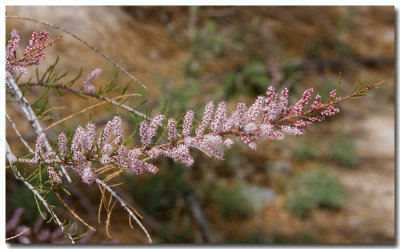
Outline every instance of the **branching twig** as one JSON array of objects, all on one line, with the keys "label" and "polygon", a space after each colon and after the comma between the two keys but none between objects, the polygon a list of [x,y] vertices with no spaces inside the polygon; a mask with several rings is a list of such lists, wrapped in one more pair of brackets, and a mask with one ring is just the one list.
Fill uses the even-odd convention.
[{"label": "branching twig", "polygon": [[[45,135],[44,131],[39,122],[31,106],[22,93],[12,77],[11,77],[7,80],[7,84],[11,86],[13,91],[15,95],[15,99],[17,100],[21,107],[24,113],[27,120],[31,125],[34,129],[36,133],[38,136]],[[66,178],[68,182],[71,182],[71,179],[68,173],[63,166],[60,166],[61,170],[63,174]],[[52,152],[52,148],[46,138],[45,142],[45,146],[48,152]]]},{"label": "branching twig", "polygon": [[147,87],[139,80],[131,74],[124,68],[117,63],[108,56],[93,46],[89,44],[84,40],[75,34],[63,28],[47,22],[31,18],[26,17],[14,16],[6,16],[6,18],[11,19],[18,19],[30,21],[35,22],[52,27],[53,28],[68,34],[79,41],[99,54],[114,65],[116,67],[126,74],[129,77],[134,80],[134,81],[145,89],[147,89]]},{"label": "branching twig", "polygon": [[[90,217],[93,221],[94,219],[93,210],[88,201],[85,195],[83,195],[81,191],[73,185],[71,185],[70,187],[69,185],[69,190],[73,192],[74,195],[76,195],[79,201],[89,214]],[[30,152],[30,153],[34,154],[34,152],[32,149],[24,139],[19,132],[15,124],[9,116],[7,112],[6,115],[6,116],[15,132],[21,141]]]},{"label": "branching twig", "polygon": [[128,94],[124,95],[118,96],[110,100],[98,103],[83,109],[80,111],[70,115],[50,125],[43,130],[47,130],[50,129],[50,128],[55,126],[62,122],[63,122],[77,115],[95,107],[105,104],[116,99],[131,96],[140,96],[140,94]]},{"label": "branching twig", "polygon": [[23,230],[23,231],[18,234],[11,237],[9,237],[5,239],[6,241],[16,238],[20,236],[26,232],[30,229],[28,226],[27,228]]},{"label": "branching twig", "polygon": [[57,215],[52,211],[45,200],[30,183],[26,181],[15,166],[15,162],[18,160],[16,158],[11,151],[10,147],[9,146],[7,141],[6,143],[6,155],[9,162],[11,168],[17,180],[19,180],[23,182],[28,188],[37,198],[43,205],[49,213],[53,218],[59,227],[60,227],[72,244],[76,244],[74,240],[69,233],[65,229],[62,223],[59,219]]},{"label": "branching twig", "polygon": [[[48,88],[46,87],[51,87],[59,89],[66,90],[71,92],[80,94],[106,101],[117,106],[122,108],[147,120],[150,120],[146,115],[130,107],[120,103],[114,100],[98,94],[92,93],[88,93],[82,90],[81,90],[71,87],[63,85],[54,84],[52,85],[44,83],[29,83],[28,86],[33,87],[43,87]],[[18,84],[19,87],[23,87],[26,85],[24,84]]]},{"label": "branching twig", "polygon": [[[18,86],[15,82],[12,77],[7,81],[12,87],[16,95],[18,101],[21,105],[26,115],[27,120],[31,123],[38,135],[44,134],[44,130],[43,130],[34,113],[31,107],[25,98],[22,94]],[[150,235],[138,219],[133,213],[126,205],[117,194],[102,181],[100,179],[96,179],[97,183],[105,187],[110,194],[116,198],[121,205],[128,213],[137,223],[145,233],[151,244],[151,240],[152,242]],[[46,140],[46,149],[49,151],[53,151],[50,145]],[[114,101],[112,99],[105,102]],[[63,166],[61,168],[65,170]],[[71,181],[68,175],[69,181]],[[67,172],[65,171],[67,176]]]}]

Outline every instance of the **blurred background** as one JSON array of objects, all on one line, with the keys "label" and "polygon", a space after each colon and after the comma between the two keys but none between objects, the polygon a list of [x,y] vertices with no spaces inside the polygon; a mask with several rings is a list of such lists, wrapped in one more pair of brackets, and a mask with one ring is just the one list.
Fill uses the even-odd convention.
[{"label": "blurred background", "polygon": [[[395,99],[394,70],[394,7],[205,7],[116,7],[49,7],[7,6],[7,15],[29,17],[53,23],[77,35],[118,62],[147,86],[147,91],[132,82],[128,86],[127,93],[141,93],[142,97],[129,99],[125,104],[147,113],[157,113],[166,107],[171,115],[179,115],[187,109],[194,109],[200,119],[204,104],[211,100],[226,100],[230,111],[239,102],[251,103],[271,85],[278,89],[289,88],[293,104],[303,91],[311,87],[324,97],[342,80],[341,95],[346,95],[357,80],[369,84],[384,80],[384,84],[367,98],[348,101],[341,105],[341,114],[308,128],[305,136],[289,137],[281,141],[261,140],[257,153],[240,143],[235,145],[222,161],[211,159],[199,152],[193,152],[196,164],[189,168],[166,159],[158,160],[155,164],[161,169],[157,175],[144,174],[139,176],[124,174],[114,181],[125,183],[117,191],[144,216],[143,222],[157,243],[394,243],[394,103]],[[96,228],[96,233],[90,233],[82,243],[146,243],[146,238],[138,227],[130,228],[127,214],[117,204],[111,217],[110,232],[112,239],[106,236],[105,225],[97,223],[97,212],[101,194],[96,185],[88,187],[75,177],[79,191],[64,200],[80,215]],[[41,73],[59,57],[58,69],[61,73],[68,69],[70,80],[82,69],[82,77],[75,87],[95,68],[101,68],[104,74],[94,83],[98,87],[103,86],[119,73],[114,85],[119,86],[118,93],[109,93],[109,97],[117,96],[130,80],[102,57],[67,34],[63,34],[63,38],[47,50],[47,59],[39,69]],[[13,178],[11,171],[7,171],[7,221],[12,218],[16,209],[22,210],[18,224],[31,226],[41,219],[32,194]],[[91,119],[100,127],[117,112],[123,117],[125,133],[130,134],[135,128],[138,119],[113,106],[104,106],[81,114],[49,130],[49,138],[55,141],[59,131],[73,132],[75,127]],[[57,108],[47,111],[53,116],[42,115],[42,125],[47,125],[98,101],[94,99],[85,100],[67,92],[61,97],[49,92],[48,106]],[[21,32],[21,48],[26,45],[32,32],[46,28],[54,39],[61,32],[37,23],[7,18],[6,29],[7,37],[13,27]],[[12,116],[28,142],[33,146],[36,138],[32,130],[12,105],[7,105],[7,112]],[[44,223],[41,229],[28,235],[32,242],[55,243],[57,239],[39,233],[51,233],[57,227]],[[7,122],[7,139],[17,156],[28,154]],[[45,89],[33,88],[27,100],[34,100]],[[74,219],[58,202],[58,212],[63,218]],[[14,230],[9,230],[6,237],[17,234]],[[196,219],[196,212],[204,216]],[[12,243],[20,243],[17,238]]]}]

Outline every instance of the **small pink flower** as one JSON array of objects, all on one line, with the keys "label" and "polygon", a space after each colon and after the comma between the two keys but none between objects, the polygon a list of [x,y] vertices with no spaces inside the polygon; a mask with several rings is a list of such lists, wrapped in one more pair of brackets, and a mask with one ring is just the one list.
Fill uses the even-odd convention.
[{"label": "small pink flower", "polygon": [[286,134],[289,135],[295,136],[296,135],[302,135],[304,134],[304,130],[303,129],[299,129],[295,127],[291,127],[286,125],[281,127],[281,131]]},{"label": "small pink flower", "polygon": [[227,138],[224,140],[224,145],[229,148],[231,148],[231,146],[232,146],[234,142],[231,140],[233,139]]},{"label": "small pink flower", "polygon": [[191,166],[194,162],[194,160],[190,154],[189,148],[186,146],[182,144],[174,148],[169,152],[169,156],[175,160],[176,161],[184,164],[187,166]]},{"label": "small pink flower", "polygon": [[54,171],[53,167],[49,166],[51,167],[47,167],[47,171],[48,173],[51,178],[52,182],[55,182],[61,184],[62,182],[61,178],[58,173]]},{"label": "small pink flower", "polygon": [[324,111],[320,113],[325,116],[329,116],[334,115],[340,112],[340,110],[339,109],[334,107],[331,105]]},{"label": "small pink flower", "polygon": [[113,147],[109,144],[103,144],[103,153],[107,155],[110,155],[113,151]]},{"label": "small pink flower", "polygon": [[159,149],[156,147],[155,147],[151,149],[147,152],[147,154],[150,158],[155,159],[162,155],[163,151]]},{"label": "small pink flower", "polygon": [[111,163],[111,159],[109,155],[105,154],[103,154],[100,160],[100,163],[103,165],[107,165]]}]

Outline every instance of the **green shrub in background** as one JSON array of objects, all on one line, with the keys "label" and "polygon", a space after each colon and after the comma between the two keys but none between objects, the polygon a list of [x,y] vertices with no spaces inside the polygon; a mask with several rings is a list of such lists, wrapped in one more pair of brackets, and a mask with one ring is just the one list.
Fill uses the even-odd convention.
[{"label": "green shrub in background", "polygon": [[313,198],[311,191],[307,190],[300,190],[298,191],[289,198],[288,203],[288,207],[292,214],[296,215],[297,216],[302,217],[306,216],[309,212],[318,207],[317,206],[317,205]]},{"label": "green shrub in background", "polygon": [[344,188],[335,175],[333,175],[328,169],[321,169],[317,170],[311,170],[298,174],[292,187],[293,191],[288,200],[287,205],[290,212],[295,215],[301,217],[305,216],[314,209],[321,207],[340,209],[343,205],[344,197]]},{"label": "green shrub in background", "polygon": [[231,188],[222,184],[216,184],[212,190],[212,198],[217,204],[219,208],[219,211],[222,217],[227,218],[243,218],[243,219],[251,217],[255,214],[254,208],[238,188],[241,187],[236,184],[235,186]]},{"label": "green shrub in background", "polygon": [[356,167],[359,162],[359,159],[356,153],[355,144],[354,139],[340,132],[338,133],[337,133],[330,147],[331,154],[330,155],[331,159],[338,163],[341,166],[345,167],[352,168]]},{"label": "green shrub in background", "polygon": [[225,99],[229,99],[234,97],[238,95],[248,95],[256,93],[260,93],[264,91],[265,82],[269,82],[268,72],[264,62],[260,60],[256,60],[243,64],[242,70],[236,71],[232,71],[227,73],[216,95],[219,98]]},{"label": "green shrub in background", "polygon": [[304,162],[302,161],[307,161],[311,160],[315,158],[315,154],[316,148],[310,144],[306,138],[302,137],[301,137],[296,140],[295,145],[292,150],[293,152],[294,159],[297,161]]}]

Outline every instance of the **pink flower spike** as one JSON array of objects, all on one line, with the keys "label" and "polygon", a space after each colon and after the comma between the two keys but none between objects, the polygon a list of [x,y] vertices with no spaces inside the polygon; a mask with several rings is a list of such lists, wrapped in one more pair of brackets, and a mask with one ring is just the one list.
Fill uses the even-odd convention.
[{"label": "pink flower spike", "polygon": [[245,124],[245,117],[247,109],[247,108],[245,103],[238,103],[237,106],[237,110],[236,108],[237,113],[237,117],[235,117],[235,120],[237,120],[237,122],[238,123],[234,124],[234,128],[243,128],[243,127]]},{"label": "pink flower spike", "polygon": [[83,182],[90,185],[91,184],[95,181],[97,177],[96,176],[93,172],[91,168],[90,162],[85,164],[81,165],[78,170]]},{"label": "pink flower spike", "polygon": [[67,137],[64,132],[61,132],[58,137],[58,147],[61,155],[65,156],[66,155],[68,151],[67,146]]},{"label": "pink flower spike", "polygon": [[189,136],[184,138],[184,143],[189,147],[194,147],[198,145],[197,140],[196,138],[190,137]]},{"label": "pink flower spike", "polygon": [[213,156],[219,159],[222,159],[224,154],[224,153],[219,147],[223,142],[223,141],[221,137],[222,136],[209,134],[205,136],[204,137],[200,142],[199,140],[199,147],[209,153]]},{"label": "pink flower spike", "polygon": [[128,153],[128,158],[132,160],[135,159],[137,159],[141,154],[141,153],[140,149],[136,148],[137,149],[130,150]]},{"label": "pink flower spike", "polygon": [[144,122],[141,122],[139,126],[140,126],[139,131],[141,137],[141,141],[143,146],[146,147],[149,145],[151,138],[150,139],[150,134],[147,122],[146,121],[142,121]]},{"label": "pink flower spike", "polygon": [[153,147],[152,149],[147,152],[147,154],[150,158],[155,159],[156,159],[164,152],[156,147]]},{"label": "pink flower spike", "polygon": [[289,95],[289,91],[286,87],[282,92],[280,98],[280,100],[278,108],[278,115],[280,112],[282,117],[286,117],[289,113],[288,102],[289,104],[289,98],[288,100]]},{"label": "pink flower spike", "polygon": [[75,132],[74,136],[72,140],[71,146],[71,150],[74,152],[80,150],[78,149],[83,149],[83,145],[85,140],[86,140],[86,133],[82,126],[78,126]]},{"label": "pink flower spike", "polygon": [[171,118],[171,119],[168,120],[168,137],[169,141],[173,142],[173,140],[174,142],[177,136],[177,125],[175,120]]},{"label": "pink flower spike", "polygon": [[260,127],[260,129],[263,135],[266,136],[267,136],[273,132],[274,128],[275,127],[271,124],[261,124]]},{"label": "pink flower spike", "polygon": [[99,68],[97,68],[93,70],[83,83],[83,85],[88,85],[93,82],[95,78],[99,77],[102,72],[103,71]]},{"label": "pink flower spike", "polygon": [[54,167],[49,166],[48,168],[47,166],[47,171],[50,177],[51,177],[51,181],[54,182],[61,184],[62,182],[61,178],[57,172],[52,168]]},{"label": "pink flower spike", "polygon": [[296,104],[292,109],[293,113],[297,116],[301,116],[304,110],[304,108],[307,104],[311,98],[311,96],[313,92],[313,88],[310,88],[304,92],[302,97]]},{"label": "pink flower spike", "polygon": [[122,120],[120,116],[115,116],[112,121],[113,121],[113,125],[114,129],[113,130],[115,137],[114,141],[112,141],[116,144],[119,144],[121,141],[123,134],[122,124]]},{"label": "pink flower spike", "polygon": [[144,166],[146,170],[147,171],[153,174],[155,174],[160,170],[155,166],[153,165],[148,163],[144,163]]},{"label": "pink flower spike", "polygon": [[331,99],[335,97],[337,92],[335,88],[334,90],[331,91],[329,95],[329,99]]},{"label": "pink flower spike", "polygon": [[249,146],[252,150],[257,150],[257,146],[255,142],[252,142],[248,136],[243,136],[239,137],[241,138],[243,142]]},{"label": "pink flower spike", "polygon": [[223,131],[223,126],[226,120],[226,103],[224,102],[220,102],[215,113],[214,119],[211,123],[211,130],[214,132],[212,133],[218,134]]},{"label": "pink flower spike", "polygon": [[274,87],[272,86],[268,87],[266,94],[267,96],[267,105],[270,102],[275,100],[276,91]]},{"label": "pink flower spike", "polygon": [[79,163],[81,163],[85,161],[85,158],[82,151],[74,151],[73,154],[73,160]]},{"label": "pink flower spike", "polygon": [[264,108],[263,109],[264,113],[263,118],[263,122],[274,120],[281,111],[282,107],[279,102],[278,104],[278,95],[273,87],[269,87],[267,93],[266,104]]},{"label": "pink flower spike", "polygon": [[13,58],[16,59],[15,56],[16,56],[16,52],[18,48],[20,40],[19,32],[15,29],[13,29],[11,33],[11,37],[8,43],[6,51],[6,61],[9,60],[11,60],[11,57],[15,57]]},{"label": "pink flower spike", "polygon": [[47,140],[45,135],[43,134],[41,135],[39,135],[36,141],[35,150],[37,151],[41,151],[43,147],[46,140]]},{"label": "pink flower spike", "polygon": [[321,106],[322,105],[321,100],[322,99],[320,95],[317,94],[313,103],[311,106],[311,109],[314,110],[319,109]]},{"label": "pink flower spike", "polygon": [[203,134],[203,133],[209,124],[211,120],[211,117],[213,113],[214,109],[214,104],[211,100],[210,102],[208,102],[205,108],[205,109],[201,124],[200,124],[196,130],[196,135],[198,136],[202,136]]},{"label": "pink flower spike", "polygon": [[24,52],[23,57],[25,57],[24,61],[24,65],[38,65],[40,59],[44,59],[45,57],[45,53],[41,51],[45,48],[45,43],[50,35],[46,30],[42,30],[39,34],[35,32],[32,33],[32,37],[30,41],[29,42],[29,46],[27,47],[26,48]]},{"label": "pink flower spike", "polygon": [[102,147],[103,153],[103,154],[108,155],[112,154],[113,150],[113,147],[109,144],[103,144],[103,149]]},{"label": "pink flower spike", "polygon": [[240,123],[238,111],[236,109],[235,112],[234,110],[229,118],[228,118],[223,127],[223,132],[228,132],[236,128],[238,128]]},{"label": "pink flower spike", "polygon": [[310,126],[313,122],[312,121],[298,120],[294,122],[294,125],[297,127],[306,127]]},{"label": "pink flower spike", "polygon": [[155,116],[150,123],[149,128],[149,142],[150,144],[151,140],[156,134],[158,127],[162,125],[162,122],[164,118],[164,115],[160,114],[159,114]]},{"label": "pink flower spike", "polygon": [[244,130],[249,134],[254,133],[258,128],[256,124],[252,123],[248,123],[245,127]]},{"label": "pink flower spike", "polygon": [[40,157],[43,153],[43,147],[46,140],[47,142],[47,139],[45,135],[43,134],[37,137],[35,148],[35,154],[34,161],[36,161],[36,162],[41,160],[41,157]]},{"label": "pink flower spike", "polygon": [[83,86],[83,91],[90,94],[94,93],[95,89],[95,86],[91,84],[95,79],[96,78],[101,74],[102,70],[99,68],[95,69],[94,69],[82,84]]},{"label": "pink flower spike", "polygon": [[291,127],[286,125],[281,127],[281,131],[286,134],[289,135],[295,136],[296,135],[302,135],[304,134],[304,130],[303,129],[299,129],[295,127]]},{"label": "pink flower spike", "polygon": [[175,149],[174,147],[170,153],[169,152],[171,159],[172,157],[175,161],[180,162],[186,165],[187,166],[191,166],[194,162],[194,160],[190,154],[189,148],[186,146],[182,144],[180,145],[178,145]]},{"label": "pink flower spike", "polygon": [[183,127],[182,136],[188,136],[190,133],[191,128],[194,116],[194,112],[192,110],[188,110],[186,113],[186,114],[183,121]]},{"label": "pink flower spike", "polygon": [[325,116],[329,116],[334,115],[340,112],[339,108],[335,108],[331,105],[324,111],[320,113]]},{"label": "pink flower spike", "polygon": [[255,122],[261,112],[263,108],[263,105],[265,101],[265,98],[262,96],[258,96],[254,104],[251,106],[250,107],[246,114],[246,121],[249,122]]},{"label": "pink flower spike", "polygon": [[89,151],[92,147],[95,140],[95,133],[96,125],[91,122],[89,122],[86,126],[86,132],[84,148],[87,151]]}]

